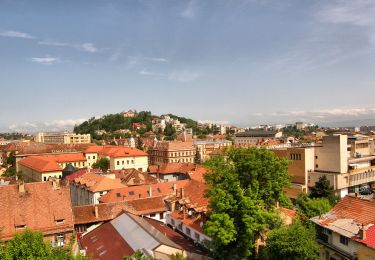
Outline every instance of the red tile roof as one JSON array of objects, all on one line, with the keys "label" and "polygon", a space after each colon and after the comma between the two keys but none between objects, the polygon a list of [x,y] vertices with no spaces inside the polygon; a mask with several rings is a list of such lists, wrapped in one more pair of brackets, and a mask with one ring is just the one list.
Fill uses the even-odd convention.
[{"label": "red tile roof", "polygon": [[179,173],[183,173],[187,174],[188,172],[193,171],[198,167],[196,164],[192,163],[163,163],[165,164],[157,165],[153,165],[149,166],[149,173],[154,174],[158,173],[161,174],[168,174]]},{"label": "red tile roof", "polygon": [[158,196],[160,197],[154,197],[135,200],[126,202],[127,208],[126,210],[131,213],[137,215],[145,215],[159,212],[163,212],[167,211],[167,209],[164,203],[163,196]]},{"label": "red tile roof", "polygon": [[122,185],[120,179],[111,179],[107,177],[92,173],[89,172],[84,174],[79,177],[74,179],[74,183],[78,185],[82,185],[92,192],[105,191],[124,187],[123,183]]},{"label": "red tile roof", "polygon": [[32,169],[36,171],[41,173],[45,172],[62,171],[62,167],[57,163],[60,163],[85,162],[87,160],[86,159],[82,153],[71,153],[67,154],[55,154],[36,156],[29,156],[19,161],[19,164]]},{"label": "red tile roof", "polygon": [[204,222],[201,218],[201,215],[196,216],[198,217],[193,218],[189,216],[185,213],[185,217],[184,214],[182,211],[175,211],[170,214],[170,216],[173,218],[178,220],[188,226],[196,230],[201,233],[204,233],[202,227],[202,226]]},{"label": "red tile roof", "polygon": [[[52,182],[37,182],[33,183],[28,183],[24,184],[25,189],[25,193],[20,193],[17,185],[0,186],[0,207],[2,209],[0,220],[0,240],[9,240],[16,234],[16,226],[24,225],[31,230],[39,230],[46,234],[52,234],[69,231],[73,231],[73,217],[70,198],[70,192],[68,188],[64,187],[57,189],[53,188]],[[63,224],[57,224],[55,220],[64,220]]]},{"label": "red tile roof", "polygon": [[368,200],[362,199],[358,197],[347,196],[340,200],[330,212],[332,214],[336,215],[337,218],[345,218],[352,219],[355,221],[364,225],[375,224],[375,199]]},{"label": "red tile roof", "polygon": [[110,191],[99,199],[100,202],[105,203],[120,201],[127,201],[136,200],[142,198],[150,198],[149,192],[151,187],[152,192],[152,196],[162,196],[169,195],[174,193],[173,189],[174,183],[177,189],[184,187],[190,180],[179,180],[181,181],[166,182],[148,185],[132,186],[123,187],[123,188],[114,189]]},{"label": "red tile roof", "polygon": [[93,259],[108,260],[121,259],[125,256],[131,256],[134,252],[134,251],[113,226],[111,223],[105,223],[84,236],[79,240],[81,247],[86,250],[87,256]]},{"label": "red tile roof", "polygon": [[85,151],[86,155],[88,153],[97,153],[101,155],[107,156],[115,158],[122,157],[132,157],[143,156],[147,156],[147,155],[144,151],[134,148],[130,147],[114,146],[92,146],[94,147],[90,147]]},{"label": "red tile roof", "polygon": [[170,151],[180,151],[191,150],[195,151],[195,149],[192,141],[183,142],[181,141],[159,141],[155,144],[157,145],[151,149],[157,150]]},{"label": "red tile roof", "polygon": [[126,186],[143,185],[157,183],[157,179],[156,178],[151,176],[147,173],[142,172],[133,168],[131,169],[115,170],[110,172],[114,173],[116,178],[121,179],[122,183],[128,185]]},{"label": "red tile roof", "polygon": [[[100,222],[112,220],[118,216],[124,211],[125,211],[127,207],[122,201],[121,203],[107,203],[92,205],[76,206],[72,208],[74,216],[74,221],[75,225]],[[95,212],[95,207],[99,208],[98,209],[98,217],[96,217]]]}]

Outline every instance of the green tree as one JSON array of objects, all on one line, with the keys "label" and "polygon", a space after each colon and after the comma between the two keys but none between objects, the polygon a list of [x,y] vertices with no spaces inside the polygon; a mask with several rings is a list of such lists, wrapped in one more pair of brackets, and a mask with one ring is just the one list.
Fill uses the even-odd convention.
[{"label": "green tree", "polygon": [[171,260],[186,260],[186,259],[182,254],[178,253],[175,254],[174,253],[171,257]]},{"label": "green tree", "polygon": [[274,210],[277,203],[283,196],[283,189],[289,185],[290,181],[287,168],[288,164],[287,160],[278,158],[270,151],[262,149],[247,148],[249,149],[238,148],[240,149],[232,149],[227,152],[226,157],[214,157],[205,164],[209,172],[204,176],[209,188],[207,195],[210,199],[210,204],[211,212],[204,226],[204,230],[213,240],[209,245],[213,250],[215,258],[220,259],[242,259],[250,256],[254,254],[255,246],[255,242],[261,231],[279,226],[281,222],[277,214]]},{"label": "green tree", "polygon": [[310,188],[310,195],[308,195],[312,198],[327,198],[333,206],[335,204],[337,200],[337,196],[335,194],[333,186],[331,186],[329,181],[325,175],[324,175],[319,178],[319,179],[315,184],[314,186]]},{"label": "green tree", "polygon": [[142,150],[143,150],[143,143],[141,138],[139,136],[137,139],[137,143],[136,148]]},{"label": "green tree", "polygon": [[174,137],[174,136],[176,132],[175,128],[171,125],[172,124],[167,123],[165,128],[164,131],[164,135],[168,137]]},{"label": "green tree", "polygon": [[194,159],[194,163],[197,164],[201,164],[202,162],[200,153],[198,148],[197,146],[195,155]]},{"label": "green tree", "polygon": [[306,227],[298,221],[289,226],[284,226],[270,231],[266,242],[266,246],[264,250],[265,257],[264,258],[274,260],[283,259],[298,260],[296,259],[314,260],[319,258],[319,252],[320,248],[319,244],[315,241],[315,229],[312,227]]},{"label": "green tree", "polygon": [[102,169],[100,170],[105,171],[109,169],[110,165],[110,161],[106,158],[102,158],[98,159],[94,164],[93,162],[92,168],[98,169]]},{"label": "green tree", "polygon": [[126,256],[125,255],[124,260],[154,260],[156,259],[150,256],[146,256],[142,251],[138,250],[134,252],[132,256]]},{"label": "green tree", "polygon": [[307,221],[311,218],[328,212],[331,208],[331,206],[327,198],[310,198],[305,194],[301,194],[297,199],[296,203],[299,211]]}]

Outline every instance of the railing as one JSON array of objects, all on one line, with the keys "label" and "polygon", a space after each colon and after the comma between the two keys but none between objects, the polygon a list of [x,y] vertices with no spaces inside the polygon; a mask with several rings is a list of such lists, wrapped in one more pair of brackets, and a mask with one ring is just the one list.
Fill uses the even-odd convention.
[{"label": "railing", "polygon": [[368,171],[375,171],[375,166],[370,166],[368,167],[356,169],[353,169],[348,171],[350,174],[361,173]]}]

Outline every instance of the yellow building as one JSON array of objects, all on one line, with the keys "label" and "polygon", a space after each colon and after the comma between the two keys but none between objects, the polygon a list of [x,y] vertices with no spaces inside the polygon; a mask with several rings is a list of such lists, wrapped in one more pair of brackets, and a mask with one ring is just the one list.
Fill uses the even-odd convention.
[{"label": "yellow building", "polygon": [[39,142],[47,144],[78,144],[91,143],[91,135],[89,134],[79,134],[64,132],[41,132],[35,135],[35,142]]}]

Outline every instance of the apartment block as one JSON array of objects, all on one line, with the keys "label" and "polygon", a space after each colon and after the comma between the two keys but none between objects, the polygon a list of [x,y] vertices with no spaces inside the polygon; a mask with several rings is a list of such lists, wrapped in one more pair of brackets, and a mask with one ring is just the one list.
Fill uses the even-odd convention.
[{"label": "apartment block", "polygon": [[193,142],[171,141],[155,141],[154,146],[149,149],[150,163],[152,165],[167,163],[183,162],[190,162],[190,163],[194,162],[194,158],[196,150],[194,146],[193,147]]},{"label": "apartment block", "polygon": [[39,132],[41,133],[37,133],[35,137],[35,141],[38,142],[48,144],[78,144],[91,143],[91,135],[89,134],[77,134],[65,132]]},{"label": "apartment block", "polygon": [[282,137],[282,132],[280,131],[271,131],[257,130],[254,130],[250,131],[242,132],[235,134],[234,141],[234,145],[239,146],[255,146],[259,143],[266,140],[274,140]]}]

